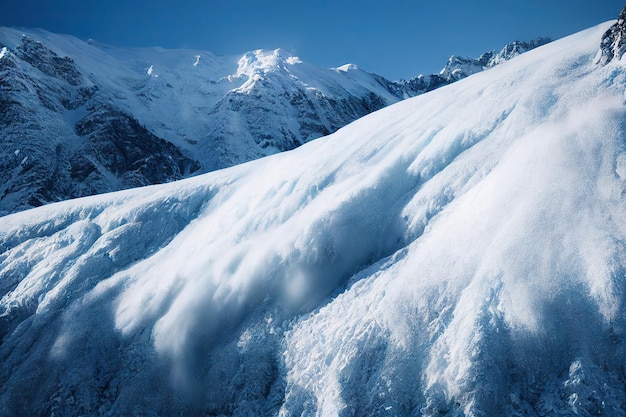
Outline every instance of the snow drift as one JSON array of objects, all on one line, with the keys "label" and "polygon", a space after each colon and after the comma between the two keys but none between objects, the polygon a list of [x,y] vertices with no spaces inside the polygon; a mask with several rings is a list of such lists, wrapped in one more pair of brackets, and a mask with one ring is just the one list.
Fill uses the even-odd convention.
[{"label": "snow drift", "polygon": [[625,106],[626,69],[618,59],[599,67],[599,44],[609,22],[539,48],[485,72],[371,114],[329,136],[288,152],[179,182],[64,202],[0,218],[0,334],[0,415],[162,415],[479,416],[626,415],[625,352],[626,183]]}]

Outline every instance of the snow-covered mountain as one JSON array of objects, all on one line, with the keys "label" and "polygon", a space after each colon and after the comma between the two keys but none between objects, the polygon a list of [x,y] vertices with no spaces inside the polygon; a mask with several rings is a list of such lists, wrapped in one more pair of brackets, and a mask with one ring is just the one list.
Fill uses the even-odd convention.
[{"label": "snow-covered mountain", "polygon": [[62,202],[0,218],[0,415],[306,416],[489,416],[626,415],[626,282],[626,156],[625,109],[626,64],[617,58],[601,66],[600,40],[612,21],[536,49],[485,72],[370,114],[330,135],[285,153],[177,182]]},{"label": "snow-covered mountain", "polygon": [[475,59],[453,55],[446,65],[438,75],[450,82],[457,81],[475,73],[482,71],[509,60],[521,54],[529,51],[535,48],[546,44],[550,42],[550,38],[538,38],[528,42],[515,41],[508,44],[498,53],[494,51],[488,52]]},{"label": "snow-covered mountain", "polygon": [[[319,69],[281,50],[248,52],[242,56],[217,56],[207,51],[117,48],[38,30],[25,32],[0,27],[0,215],[56,201],[144,185],[167,182],[237,164],[278,152],[292,149],[313,139],[329,134],[364,115],[405,98],[442,86],[482,69],[474,62],[470,73],[450,62],[441,74],[395,82],[348,65],[332,69]],[[522,49],[508,46],[499,54],[487,55],[508,60]]]}]

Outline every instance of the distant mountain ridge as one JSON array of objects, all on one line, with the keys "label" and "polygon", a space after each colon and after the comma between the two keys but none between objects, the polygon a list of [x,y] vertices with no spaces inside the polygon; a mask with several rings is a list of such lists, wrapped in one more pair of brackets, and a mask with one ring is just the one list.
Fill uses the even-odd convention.
[{"label": "distant mountain ridge", "polygon": [[415,95],[424,93],[467,77],[478,72],[480,72],[505,62],[521,54],[551,42],[550,38],[542,37],[527,42],[519,41],[514,41],[507,44],[502,48],[500,52],[492,51],[484,53],[478,58],[463,57],[452,55],[442,70],[437,74],[423,75],[421,74],[405,82],[401,82]]},{"label": "distant mountain ridge", "polygon": [[207,51],[119,48],[38,30],[24,31],[2,28],[0,34],[0,129],[2,148],[0,152],[0,215],[66,199],[175,180],[241,163],[296,147],[311,140],[326,135],[367,114],[399,101],[448,84],[512,58],[547,41],[513,42],[497,53],[489,52],[476,59],[452,57],[439,74],[420,75],[409,80],[392,81],[350,65],[329,69],[317,68],[282,50],[248,52],[241,56],[218,56]]}]

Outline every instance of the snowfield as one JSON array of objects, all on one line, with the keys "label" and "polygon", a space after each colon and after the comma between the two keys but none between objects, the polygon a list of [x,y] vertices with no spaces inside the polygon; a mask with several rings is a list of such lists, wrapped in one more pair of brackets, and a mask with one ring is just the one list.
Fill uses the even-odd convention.
[{"label": "snowfield", "polygon": [[600,39],[612,21],[536,49],[485,72],[373,113],[326,137],[291,151],[182,181],[58,203],[0,218],[0,415],[293,416],[489,416],[626,415],[626,278],[626,158],[625,109],[626,69],[620,60],[597,66]]}]

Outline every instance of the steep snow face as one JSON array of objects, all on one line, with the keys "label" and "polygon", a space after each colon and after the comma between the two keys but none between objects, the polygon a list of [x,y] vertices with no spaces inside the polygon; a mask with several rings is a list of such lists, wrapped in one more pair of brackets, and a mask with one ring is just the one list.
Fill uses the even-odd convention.
[{"label": "steep snow face", "polygon": [[[599,67],[594,61],[607,23],[529,52],[491,70],[371,114],[329,136],[289,152],[179,182],[60,203],[0,218],[0,415],[320,415],[532,416],[579,414],[623,416],[626,401],[624,284],[626,231],[625,66],[619,59]],[[337,74],[354,72],[344,67]]]}]

